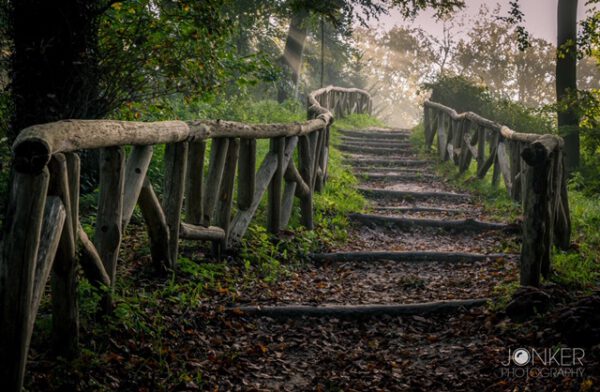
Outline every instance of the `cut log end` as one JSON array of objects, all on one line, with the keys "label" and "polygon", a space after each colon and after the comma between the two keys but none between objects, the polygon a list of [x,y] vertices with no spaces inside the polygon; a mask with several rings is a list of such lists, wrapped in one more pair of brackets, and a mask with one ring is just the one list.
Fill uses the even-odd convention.
[{"label": "cut log end", "polygon": [[41,172],[46,165],[50,162],[51,156],[51,148],[45,140],[36,138],[34,139],[27,139],[15,145],[13,151],[14,159],[13,163],[16,170],[22,173],[37,174]]}]

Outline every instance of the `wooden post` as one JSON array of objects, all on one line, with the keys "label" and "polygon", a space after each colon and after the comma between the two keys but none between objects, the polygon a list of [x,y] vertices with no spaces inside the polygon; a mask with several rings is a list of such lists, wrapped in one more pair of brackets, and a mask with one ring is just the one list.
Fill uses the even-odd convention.
[{"label": "wooden post", "polygon": [[269,186],[268,212],[267,223],[268,231],[274,234],[278,233],[280,229],[281,217],[282,189],[284,170],[284,160],[285,138],[272,138],[270,141],[270,151],[277,155],[277,168]]},{"label": "wooden post", "polygon": [[35,269],[35,273],[29,325],[29,335],[30,337],[34,327],[36,317],[42,297],[45,291],[45,287],[49,277],[56,255],[62,235],[65,222],[70,217],[67,217],[64,205],[58,196],[54,196],[47,197],[44,213],[43,223],[37,260]]},{"label": "wooden post", "polygon": [[77,268],[75,237],[76,228],[73,227],[67,161],[63,154],[55,154],[49,164],[51,179],[48,195],[59,197],[62,201],[66,214],[69,218],[64,225],[52,272],[52,307],[53,311],[52,324],[52,344],[55,352],[67,358],[74,358],[78,352],[79,327],[77,293]]},{"label": "wooden post", "polygon": [[246,210],[250,207],[255,190],[256,174],[256,139],[241,139],[240,142],[239,161],[238,174],[238,183],[237,202],[239,210]]},{"label": "wooden post", "polygon": [[557,169],[556,178],[559,180],[557,184],[557,192],[558,204],[555,213],[556,215],[554,228],[555,232],[554,238],[556,246],[562,250],[568,250],[570,247],[571,223],[569,203],[567,189],[567,173],[564,164],[564,152],[561,151],[561,153],[557,158]]},{"label": "wooden post", "polygon": [[184,193],[188,154],[188,143],[185,142],[167,145],[165,151],[165,167],[163,207],[164,212],[169,232],[169,249],[170,255],[169,260],[172,264],[168,267],[173,268],[178,258],[178,252],[179,234]]},{"label": "wooden post", "polygon": [[510,195],[513,200],[520,202],[521,200],[521,158],[520,143],[522,142],[516,141],[509,141],[510,166],[510,170],[511,182],[512,186]]},{"label": "wooden post", "polygon": [[138,199],[138,204],[147,227],[150,243],[150,248],[152,260],[157,272],[164,273],[176,263],[171,259],[169,231],[166,218],[157,196],[154,191],[152,186],[147,177],[146,178]]},{"label": "wooden post", "polygon": [[49,179],[48,169],[44,168],[41,173],[35,174],[14,173],[12,180],[8,206],[4,226],[4,237],[0,273],[0,313],[2,322],[0,324],[0,378],[4,389],[8,391],[21,391],[23,383],[28,350],[31,312],[35,267],[37,257]]},{"label": "wooden post", "polygon": [[313,217],[313,210],[312,189],[310,185],[312,181],[311,173],[313,157],[308,136],[301,136],[299,139],[299,170],[304,182],[310,187],[310,194],[300,199],[301,217],[301,222],[307,229],[311,230],[314,228]]},{"label": "wooden post", "polygon": [[552,183],[552,155],[557,147],[557,141],[555,137],[550,135],[544,135],[524,149],[522,156],[528,166],[525,172],[525,182],[523,190],[525,196],[523,207],[524,214],[521,257],[521,274],[520,279],[521,285],[533,286],[537,287],[540,283],[540,274],[545,263],[549,268],[552,240],[550,230],[550,221],[555,218],[551,213],[552,200],[550,187]]},{"label": "wooden post", "polygon": [[69,188],[71,207],[71,217],[75,244],[77,245],[78,241],[78,232],[77,228],[79,224],[79,210],[80,188],[80,157],[75,153],[66,153],[65,155],[67,163],[67,168],[69,184]]},{"label": "wooden post", "polygon": [[225,233],[225,238],[221,241],[218,242],[218,249],[225,248],[229,237],[234,188],[236,171],[239,154],[240,143],[238,139],[232,138],[229,142],[226,161],[224,169],[223,178],[221,182],[221,186],[216,214],[216,220],[215,225],[223,229]]},{"label": "wooden post", "polygon": [[[122,199],[124,187],[124,171],[125,155],[122,147],[109,147],[101,150],[100,157],[100,188],[94,243],[103,262],[106,271],[109,275],[111,283],[111,290],[115,287],[117,260],[122,236],[121,226],[122,222]],[[112,309],[112,297],[109,293],[104,299],[103,304],[104,310],[109,313]]]},{"label": "wooden post", "polygon": [[477,172],[479,173],[482,169],[485,162],[486,156],[485,150],[486,146],[486,128],[480,125],[477,130],[478,134],[478,139],[477,137],[478,142],[477,147],[478,154],[477,155]]},{"label": "wooden post", "polygon": [[206,143],[204,140],[189,142],[188,161],[188,166],[187,171],[188,175],[186,191],[186,221],[192,224],[197,225],[201,224],[203,212],[203,188],[204,166]]},{"label": "wooden post", "polygon": [[153,150],[153,146],[134,146],[130,155],[127,160],[125,171],[125,186],[123,200],[122,230],[125,231],[132,215],[145,179],[147,171],[151,161]]},{"label": "wooden post", "polygon": [[211,152],[206,184],[203,190],[203,213],[201,225],[206,227],[210,226],[219,192],[226,160],[229,139],[225,138],[212,139]]}]

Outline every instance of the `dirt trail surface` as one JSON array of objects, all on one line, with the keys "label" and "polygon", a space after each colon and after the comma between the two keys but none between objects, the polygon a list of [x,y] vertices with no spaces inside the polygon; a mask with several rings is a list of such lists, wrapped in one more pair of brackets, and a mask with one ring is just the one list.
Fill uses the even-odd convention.
[{"label": "dirt trail surface", "polygon": [[[512,328],[505,315],[494,311],[480,301],[487,299],[493,304],[499,294],[494,290],[499,284],[516,281],[518,272],[517,234],[512,230],[472,228],[448,228],[420,224],[400,226],[361,219],[351,225],[347,244],[313,256],[305,265],[272,285],[249,282],[238,290],[216,291],[201,306],[181,312],[164,303],[163,326],[165,339],[159,342],[143,339],[143,331],[113,331],[102,366],[83,366],[85,383],[72,375],[74,389],[93,390],[94,381],[118,390],[306,391],[539,391],[598,390],[598,378],[575,377],[529,378],[505,373],[516,368],[504,365],[511,349],[519,347],[551,347],[558,342],[551,318],[534,320]],[[368,216],[436,221],[491,222],[475,198],[458,192],[436,176],[429,164],[409,146],[407,130],[367,129],[345,132],[341,140],[347,163],[353,167],[369,200]],[[46,362],[33,352],[33,386],[50,389],[54,378],[46,376],[53,362]],[[585,375],[592,374],[598,366],[598,354],[590,353],[583,369]],[[169,363],[169,372],[155,372],[157,344],[161,360]],[[297,311],[290,317],[280,317],[268,310],[284,311],[290,307]],[[303,309],[323,309],[318,317],[302,315]],[[165,289],[156,283],[148,283],[147,290]],[[402,193],[379,194],[368,190],[398,191]],[[94,337],[86,336],[85,346],[94,345]],[[178,374],[197,374],[193,377],[172,376]],[[555,295],[565,301],[564,292]],[[372,309],[368,316],[360,310]]]}]

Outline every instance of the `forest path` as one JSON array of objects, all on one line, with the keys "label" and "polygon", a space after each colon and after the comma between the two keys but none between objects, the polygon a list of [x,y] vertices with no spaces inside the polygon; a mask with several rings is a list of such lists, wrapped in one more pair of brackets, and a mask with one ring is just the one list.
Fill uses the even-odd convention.
[{"label": "forest path", "polygon": [[[259,390],[377,391],[381,390],[406,391],[503,390],[504,384],[497,374],[506,353],[506,342],[498,338],[495,315],[484,306],[485,298],[491,298],[498,283],[515,280],[517,273],[517,256],[500,254],[517,238],[502,221],[489,225],[482,208],[472,196],[458,193],[436,176],[429,162],[420,158],[408,140],[408,130],[367,130],[342,132],[340,148],[361,181],[359,187],[369,200],[368,214],[353,214],[347,243],[325,254],[313,255],[312,262],[260,292],[252,290],[251,296],[238,298],[238,303],[251,305],[236,307],[233,318],[215,317],[207,328],[217,334],[221,331],[240,331],[240,335],[224,335],[223,347],[238,347],[243,354],[236,360],[237,378],[228,373],[221,386],[233,386],[240,382]],[[256,357],[246,353],[252,342],[259,342],[261,354]]]},{"label": "forest path", "polygon": [[513,280],[517,272],[518,255],[501,253],[515,240],[514,227],[503,222],[491,222],[486,218],[482,208],[471,195],[456,192],[440,178],[436,176],[429,162],[420,158],[409,141],[408,130],[367,129],[362,131],[342,131],[340,149],[360,180],[359,190],[364,193],[369,201],[368,213],[352,214],[347,243],[324,254],[311,255],[313,262],[300,272],[282,280],[261,298],[247,298],[253,305],[240,308],[245,312],[277,317],[312,315],[343,317],[383,315],[419,314],[444,311],[458,311],[463,308],[482,305],[491,297],[498,282]]}]

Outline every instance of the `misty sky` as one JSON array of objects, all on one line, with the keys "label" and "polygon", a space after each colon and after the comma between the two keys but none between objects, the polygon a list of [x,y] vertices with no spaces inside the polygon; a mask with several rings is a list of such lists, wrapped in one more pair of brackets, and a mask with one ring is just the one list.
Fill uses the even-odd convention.
[{"label": "misty sky", "polygon": [[[528,30],[534,37],[543,38],[550,42],[555,43],[556,39],[556,16],[558,0],[520,0],[521,8],[525,15],[525,23]],[[406,20],[396,12],[392,11],[391,15],[381,17],[379,23],[381,27],[387,30],[391,28],[395,25],[407,25],[415,27],[421,27],[430,33],[438,35],[441,31],[441,24],[436,22],[433,18],[433,12],[429,11],[422,12],[413,22]],[[503,14],[507,14],[509,9],[509,0],[495,0],[490,1],[480,0],[465,0],[466,8],[461,12],[469,16],[473,16],[477,14],[479,9],[483,4],[487,4],[490,9],[494,9],[497,4],[501,5],[503,10]],[[585,15],[585,0],[579,0],[579,18],[582,19]]]}]

